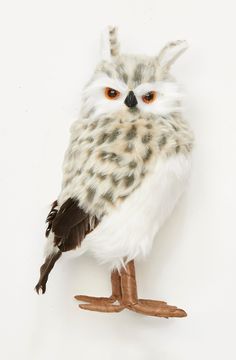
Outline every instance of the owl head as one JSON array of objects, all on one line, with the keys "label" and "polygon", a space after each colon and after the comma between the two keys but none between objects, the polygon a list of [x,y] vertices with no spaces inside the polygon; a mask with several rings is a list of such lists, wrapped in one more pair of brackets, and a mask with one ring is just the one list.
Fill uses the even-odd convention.
[{"label": "owl head", "polygon": [[108,115],[119,112],[126,113],[139,112],[152,114],[162,116],[166,116],[174,112],[180,111],[181,99],[182,95],[176,82],[169,72],[172,65],[176,60],[187,48],[187,43],[180,40],[168,43],[156,56],[130,55],[120,54],[116,27],[109,27],[103,36],[102,61],[98,64],[92,77],[84,89],[82,100],[82,116],[88,118],[96,118],[102,115]]}]

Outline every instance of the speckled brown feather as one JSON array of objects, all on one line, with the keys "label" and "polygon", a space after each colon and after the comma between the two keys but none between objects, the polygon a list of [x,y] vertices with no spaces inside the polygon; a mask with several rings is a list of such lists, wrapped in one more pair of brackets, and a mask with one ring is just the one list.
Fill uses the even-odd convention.
[{"label": "speckled brown feather", "polygon": [[101,116],[96,122],[86,118],[75,122],[72,127],[70,143],[65,158],[62,191],[58,199],[58,205],[64,204],[69,197],[77,200],[86,213],[95,216],[101,220],[103,216],[110,213],[116,208],[140,186],[146,176],[151,173],[158,159],[170,157],[178,153],[188,154],[191,150],[192,142],[191,134],[184,120],[177,113],[165,119],[146,113],[121,111],[111,116]]}]

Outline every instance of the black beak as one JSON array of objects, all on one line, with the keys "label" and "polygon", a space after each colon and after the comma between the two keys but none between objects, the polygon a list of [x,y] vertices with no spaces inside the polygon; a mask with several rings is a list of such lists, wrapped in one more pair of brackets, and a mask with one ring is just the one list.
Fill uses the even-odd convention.
[{"label": "black beak", "polygon": [[127,96],[124,102],[127,106],[127,107],[131,108],[135,107],[138,103],[134,93],[133,91],[130,91]]}]

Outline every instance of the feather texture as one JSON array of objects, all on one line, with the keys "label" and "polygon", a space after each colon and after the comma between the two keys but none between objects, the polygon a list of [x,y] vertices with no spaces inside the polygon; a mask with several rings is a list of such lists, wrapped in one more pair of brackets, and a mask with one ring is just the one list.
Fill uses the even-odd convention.
[{"label": "feather texture", "polygon": [[46,237],[48,237],[52,227],[52,223],[58,211],[56,208],[58,206],[58,202],[56,201],[54,201],[52,205],[52,207],[46,219],[47,226],[45,234]]},{"label": "feather texture", "polygon": [[96,218],[92,218],[81,209],[75,199],[70,198],[62,204],[59,210],[55,209],[58,205],[57,201],[54,202],[46,220],[48,224],[46,235],[48,237],[47,248],[47,253],[45,261],[40,269],[40,277],[35,289],[39,293],[40,289],[43,294],[46,290],[46,285],[48,277],[56,262],[61,256],[63,252],[69,251],[75,249],[80,246],[81,243],[85,236],[97,226],[98,222]]},{"label": "feather texture", "polygon": [[189,176],[191,161],[190,155],[177,154],[167,159],[159,159],[152,171],[143,181],[139,188],[135,191],[116,209],[104,218],[93,232],[87,235],[81,246],[81,253],[88,251],[101,263],[107,263],[111,269],[122,267],[124,263],[135,258],[145,257],[151,249],[154,238],[157,234],[161,226],[171,213],[185,188]]},{"label": "feather texture", "polygon": [[[91,231],[91,226],[90,217],[84,210],[79,207],[77,200],[69,198],[65,202],[61,207],[52,223],[52,230],[54,234],[54,245],[58,247],[62,252],[68,251],[74,249],[78,246],[80,246],[82,240],[83,240],[87,233]],[[95,220],[95,225],[97,224],[97,220]]]}]

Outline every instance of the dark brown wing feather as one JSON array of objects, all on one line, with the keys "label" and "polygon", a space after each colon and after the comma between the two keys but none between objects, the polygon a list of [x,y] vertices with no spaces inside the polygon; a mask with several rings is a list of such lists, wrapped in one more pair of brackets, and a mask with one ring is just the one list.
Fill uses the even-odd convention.
[{"label": "dark brown wing feather", "polygon": [[[86,234],[93,230],[90,225],[90,217],[83,209],[79,207],[77,200],[69,198],[61,207],[57,214],[52,222],[52,230],[55,235],[54,239],[54,243],[62,252],[67,251],[74,249],[78,246],[80,246],[81,242],[84,238]],[[95,218],[95,227],[98,222]]]},{"label": "dark brown wing feather", "polygon": [[38,283],[35,288],[37,292],[41,289],[43,294],[46,290],[46,285],[48,278],[50,272],[54,266],[55,262],[60,258],[63,252],[72,250],[79,246],[86,235],[90,232],[97,226],[98,222],[96,217],[92,228],[90,224],[90,216],[84,212],[83,208],[80,208],[77,200],[70,198],[60,207],[59,212],[56,208],[58,204],[57,201],[54,202],[46,220],[48,224],[46,232],[47,238],[51,230],[54,232],[54,243],[55,249],[59,249],[54,253],[53,253],[46,258],[44,263],[40,269],[40,278]]},{"label": "dark brown wing feather", "polygon": [[46,223],[48,224],[46,229],[45,236],[48,237],[52,227],[52,223],[58,211],[58,210],[54,208],[57,207],[58,204],[57,201],[54,201],[52,205],[52,207],[46,219]]}]

